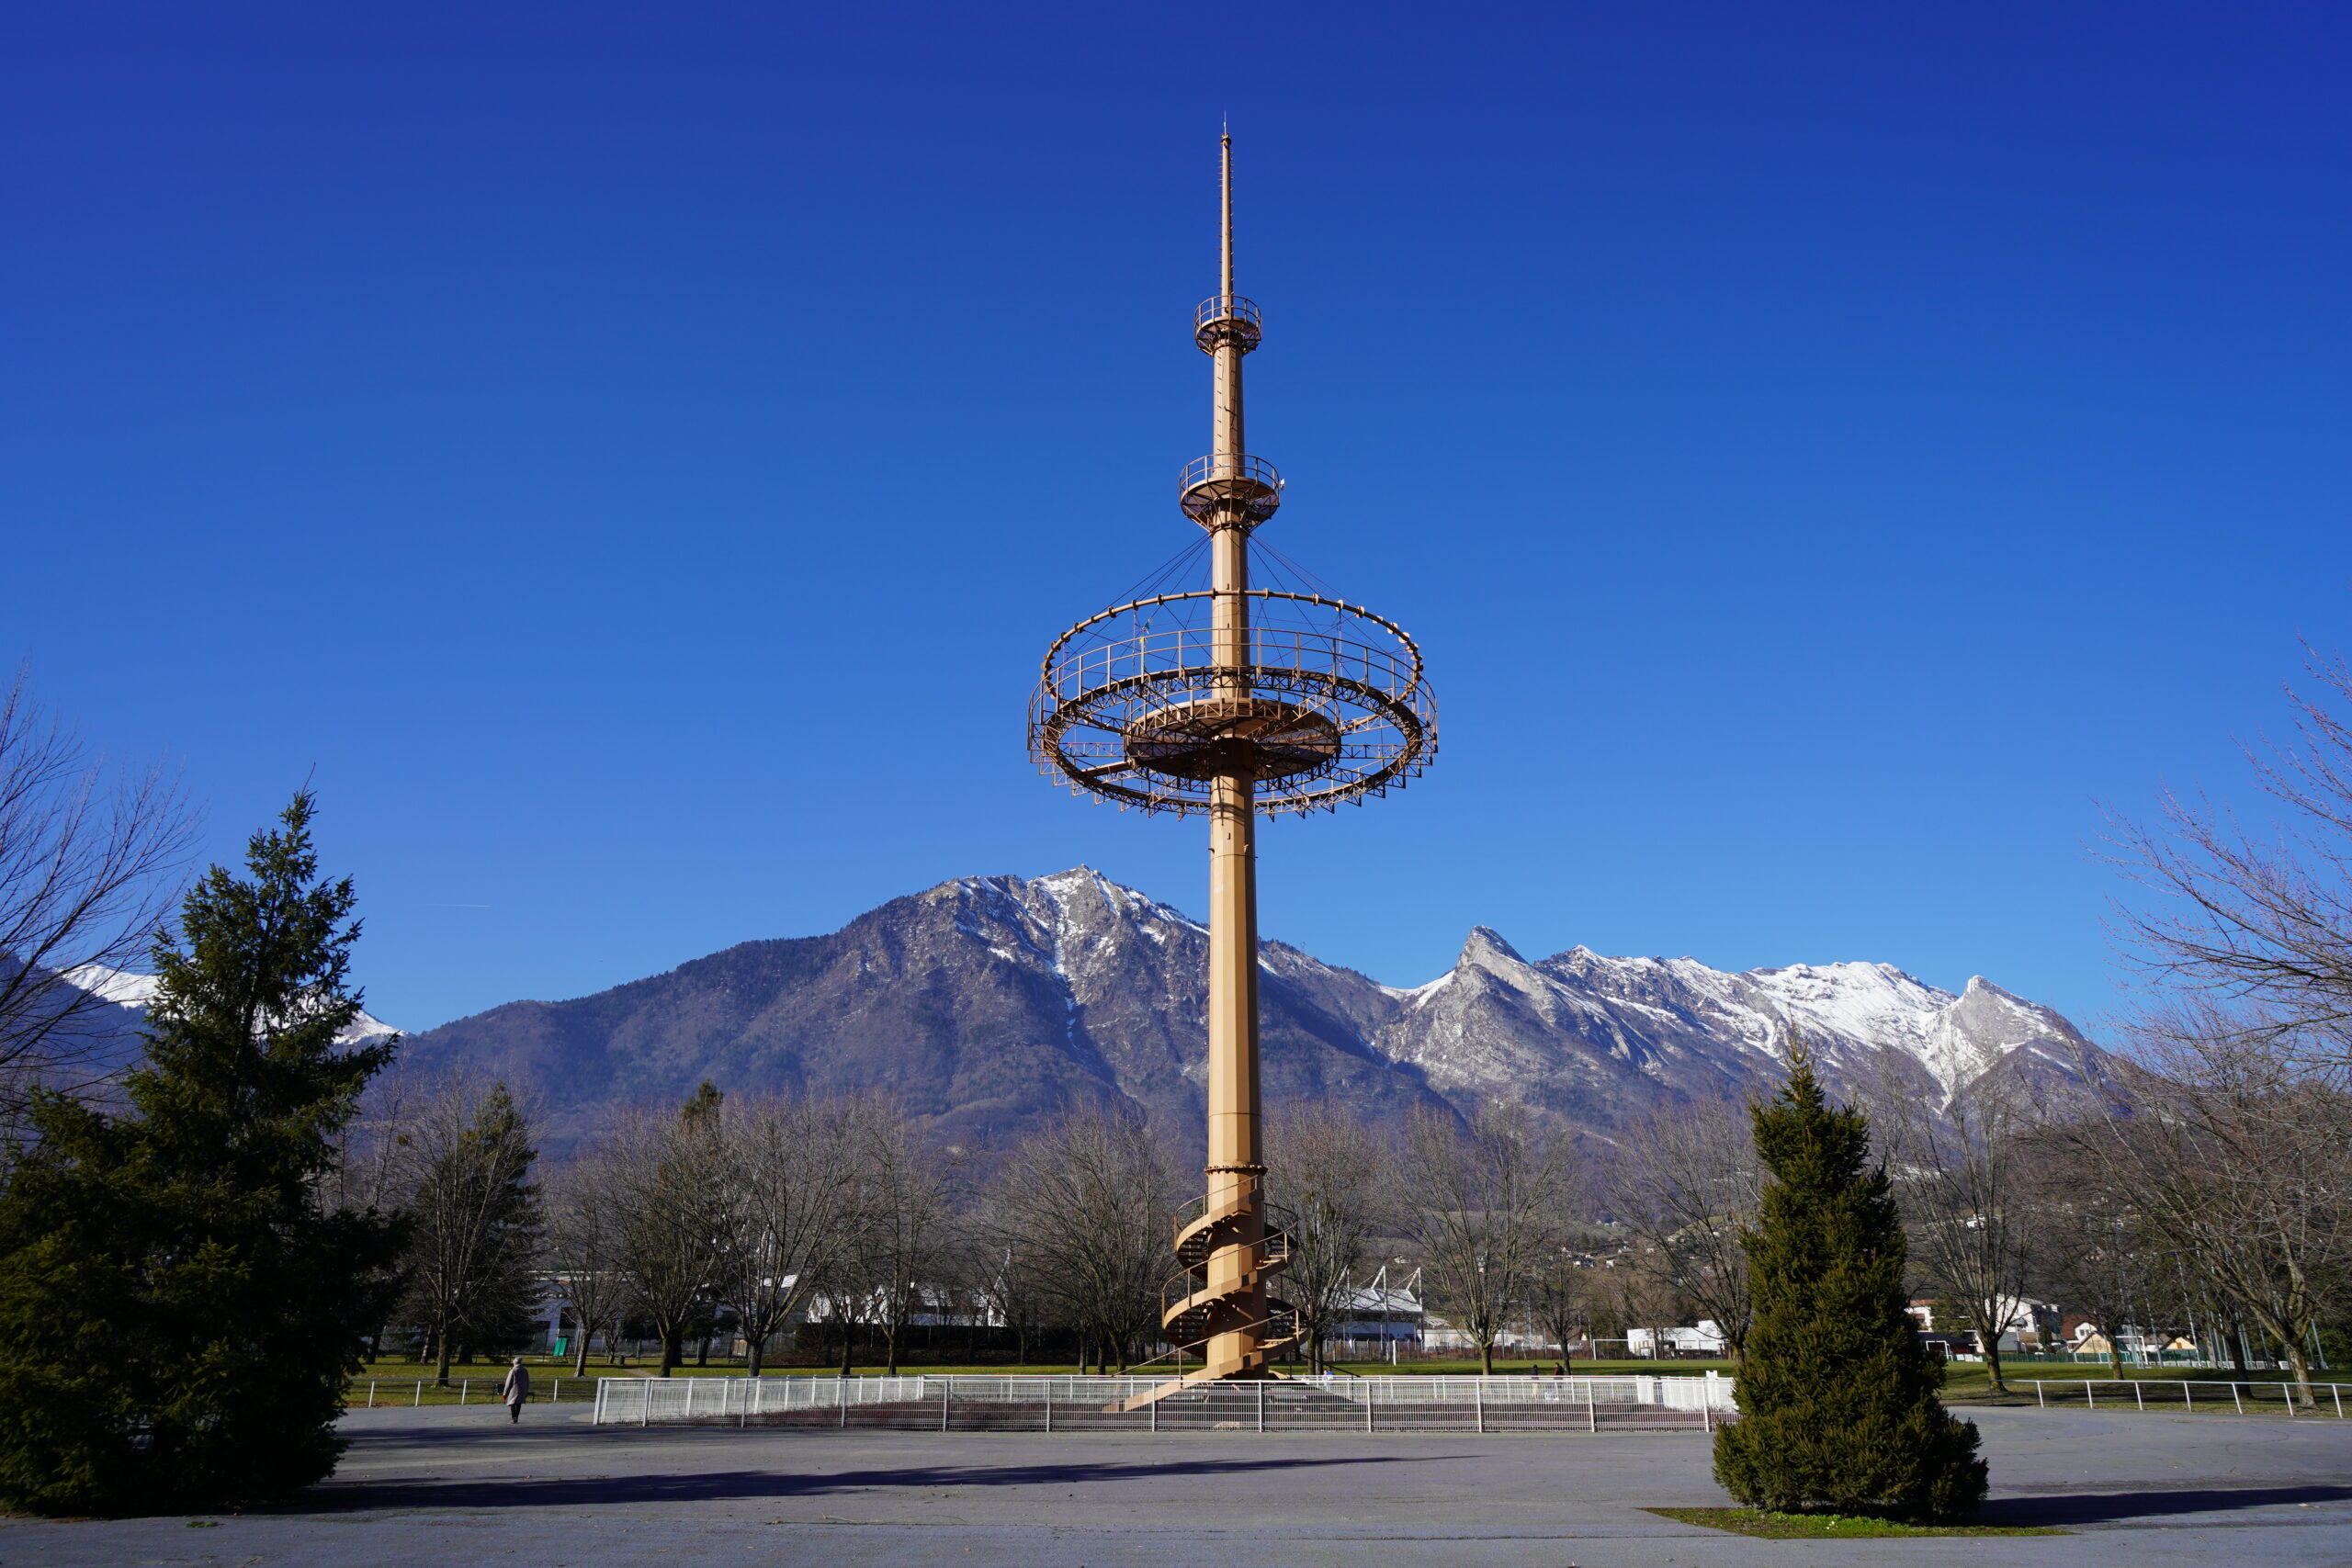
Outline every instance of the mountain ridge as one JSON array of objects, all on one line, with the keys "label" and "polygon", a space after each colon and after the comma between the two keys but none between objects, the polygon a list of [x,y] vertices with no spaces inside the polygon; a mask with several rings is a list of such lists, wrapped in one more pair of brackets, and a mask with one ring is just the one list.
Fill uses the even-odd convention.
[{"label": "mountain ridge", "polygon": [[[1183,1140],[1197,1139],[1205,1056],[1206,927],[1180,910],[1082,866],[1042,877],[964,876],[888,901],[827,934],[748,942],[581,998],[511,1002],[409,1037],[403,1055],[412,1068],[494,1074],[540,1103],[555,1146],[586,1135],[616,1105],[677,1103],[707,1077],[729,1092],[890,1092],[952,1143],[998,1144],[1083,1103],[1129,1106]],[[1731,973],[1686,958],[1606,957],[1580,945],[1532,962],[1488,926],[1471,931],[1453,968],[1420,987],[1396,988],[1277,941],[1261,943],[1260,961],[1266,1104],[1331,1099],[1375,1123],[1497,1100],[1518,1102],[1568,1130],[1608,1138],[1662,1104],[1767,1093],[1784,1072],[1791,1035],[1803,1032],[1833,1087],[1887,1086],[1936,1104],[1980,1072],[2009,1070],[2064,1079],[2096,1049],[2062,1016],[1978,976],[1955,995],[1883,964],[1800,964]]]}]

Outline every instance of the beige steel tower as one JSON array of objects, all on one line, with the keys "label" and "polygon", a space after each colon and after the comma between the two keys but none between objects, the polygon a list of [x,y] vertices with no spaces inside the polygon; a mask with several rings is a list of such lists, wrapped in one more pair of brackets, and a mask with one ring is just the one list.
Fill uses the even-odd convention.
[{"label": "beige steel tower", "polygon": [[1250,586],[1250,537],[1282,503],[1283,481],[1244,441],[1243,360],[1263,338],[1259,307],[1235,293],[1231,138],[1221,142],[1221,290],[1195,310],[1194,341],[1214,361],[1212,451],[1186,466],[1180,489],[1180,509],[1207,533],[1209,588],[1158,594],[1108,609],[1069,629],[1047,652],[1029,717],[1030,750],[1044,770],[1084,792],[1125,806],[1208,818],[1211,861],[1207,1088],[1207,1191],[1178,1223],[1174,1246],[1181,1270],[1164,1294],[1167,1338],[1203,1366],[1146,1398],[1204,1380],[1270,1378],[1270,1356],[1296,1337],[1293,1314],[1267,1288],[1288,1258],[1288,1236],[1268,1221],[1261,1131],[1255,832],[1260,816],[1334,807],[1398,787],[1427,766],[1437,746],[1434,705],[1417,646],[1396,624],[1327,594]]}]

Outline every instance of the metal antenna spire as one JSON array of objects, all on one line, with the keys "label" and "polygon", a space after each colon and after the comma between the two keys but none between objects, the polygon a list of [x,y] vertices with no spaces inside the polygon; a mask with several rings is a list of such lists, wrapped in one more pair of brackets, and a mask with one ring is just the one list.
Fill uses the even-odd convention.
[{"label": "metal antenna spire", "polygon": [[1221,293],[1229,297],[1235,293],[1233,228],[1232,140],[1228,130],[1221,135],[1222,238]]}]

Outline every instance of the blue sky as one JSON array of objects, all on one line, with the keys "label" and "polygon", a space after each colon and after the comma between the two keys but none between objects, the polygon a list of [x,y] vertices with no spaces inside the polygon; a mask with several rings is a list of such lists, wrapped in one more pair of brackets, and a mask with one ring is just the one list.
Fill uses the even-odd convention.
[{"label": "blue sky", "polygon": [[1264,930],[1396,984],[1433,976],[1481,921],[1534,955],[1571,944],[1731,966],[1871,958],[1953,987],[1978,973],[2092,1021],[2116,1003],[2099,808],[2144,813],[2159,783],[2241,788],[2233,739],[2278,725],[2300,645],[2347,641],[2347,17],[2325,5],[1465,6],[108,5],[100,0],[0,17],[0,140],[9,243],[0,249],[0,524],[8,536],[0,651],[112,754],[175,761],[222,855],[314,774],[328,860],[360,879],[371,1010],[414,1028],[516,998],[581,995],[746,939],[810,933],[951,875],[1094,866],[1197,912],[1205,872],[1201,828],[1072,802],[1029,770],[1022,705],[1049,639],[1190,542],[1171,480],[1207,438],[1206,363],[1188,341],[1190,306],[1214,288],[1215,132],[1229,114],[1241,156],[1241,282],[1269,322],[1250,367],[1251,440],[1291,480],[1269,541],[1423,640],[1444,716],[1440,764],[1403,795],[1265,835]]}]

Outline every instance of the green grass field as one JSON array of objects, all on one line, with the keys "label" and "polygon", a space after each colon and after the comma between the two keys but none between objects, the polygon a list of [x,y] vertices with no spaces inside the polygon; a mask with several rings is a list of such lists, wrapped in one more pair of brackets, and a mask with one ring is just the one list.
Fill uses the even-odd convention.
[{"label": "green grass field", "polygon": [[1833,1540],[1950,1536],[2047,1536],[2071,1533],[2051,1528],[1955,1524],[1918,1526],[1868,1517],[1831,1515],[1794,1515],[1766,1512],[1753,1508],[1720,1507],[1691,1508],[1657,1507],[1644,1510],[1672,1520],[1768,1540]]}]

